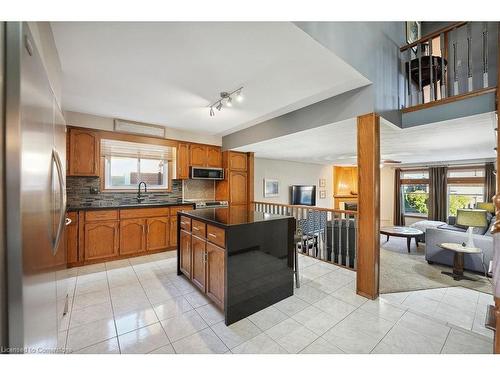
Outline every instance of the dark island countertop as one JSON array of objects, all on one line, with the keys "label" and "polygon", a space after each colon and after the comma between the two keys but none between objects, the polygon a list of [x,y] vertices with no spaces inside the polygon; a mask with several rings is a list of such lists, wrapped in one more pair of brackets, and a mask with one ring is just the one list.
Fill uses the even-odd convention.
[{"label": "dark island countertop", "polygon": [[94,202],[77,206],[67,206],[67,212],[94,210],[118,209],[135,208],[148,208],[159,207],[180,206],[184,205],[189,206],[193,206],[193,202],[178,200],[169,201],[145,202],[141,203],[126,201],[108,201]]},{"label": "dark island countertop", "polygon": [[249,224],[261,222],[272,221],[291,218],[291,216],[264,213],[251,210],[252,211],[246,211],[244,214],[232,215],[230,213],[231,208],[210,208],[206,209],[202,209],[178,212],[180,215],[184,215],[196,220],[197,219],[222,227],[226,227]]}]

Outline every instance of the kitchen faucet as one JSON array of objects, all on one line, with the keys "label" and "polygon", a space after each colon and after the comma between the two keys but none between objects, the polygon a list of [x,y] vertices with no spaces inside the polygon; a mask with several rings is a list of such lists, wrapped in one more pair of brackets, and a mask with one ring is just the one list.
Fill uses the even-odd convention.
[{"label": "kitchen faucet", "polygon": [[145,198],[141,196],[141,185],[144,184],[144,193],[147,193],[147,184],[143,181],[141,181],[138,185],[137,201],[138,200],[140,202],[145,199]]}]

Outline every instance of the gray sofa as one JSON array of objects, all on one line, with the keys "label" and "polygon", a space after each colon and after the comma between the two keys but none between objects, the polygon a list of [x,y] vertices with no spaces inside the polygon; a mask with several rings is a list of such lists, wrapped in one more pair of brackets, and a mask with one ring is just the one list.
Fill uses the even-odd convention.
[{"label": "gray sofa", "polygon": [[[467,241],[468,236],[466,232],[447,229],[438,229],[427,229],[425,235],[426,248],[425,249],[425,259],[430,263],[436,263],[453,266],[454,252],[448,250],[442,249],[439,245],[446,242],[458,243],[462,243]],[[487,230],[485,234],[473,234],[475,246],[483,250],[484,257],[484,264],[486,268],[493,257],[493,238]],[[485,272],[480,254],[465,254],[464,259],[464,268],[471,271],[483,273]]]}]

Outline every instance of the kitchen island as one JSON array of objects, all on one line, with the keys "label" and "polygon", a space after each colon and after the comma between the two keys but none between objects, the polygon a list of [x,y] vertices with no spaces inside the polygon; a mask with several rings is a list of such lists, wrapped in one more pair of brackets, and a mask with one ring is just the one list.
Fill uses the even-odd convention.
[{"label": "kitchen island", "polygon": [[295,220],[293,217],[250,211],[241,212],[236,215],[231,215],[231,208],[217,208],[178,212],[178,260],[177,273],[186,277],[224,311],[226,325],[231,324],[267,307],[293,294],[293,265]]}]

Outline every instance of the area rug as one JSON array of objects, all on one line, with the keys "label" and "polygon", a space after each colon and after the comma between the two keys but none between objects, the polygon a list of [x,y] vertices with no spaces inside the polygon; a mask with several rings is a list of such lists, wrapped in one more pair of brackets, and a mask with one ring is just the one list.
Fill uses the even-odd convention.
[{"label": "area rug", "polygon": [[429,265],[425,259],[425,244],[419,244],[417,249],[412,239],[411,253],[407,252],[406,238],[391,237],[387,243],[385,234],[380,240],[381,245],[380,260],[380,293],[388,293],[457,286],[460,286],[486,293],[492,294],[492,290],[491,279],[475,274],[465,272],[465,274],[480,279],[477,281],[471,281],[467,280],[455,281],[452,277],[440,273],[443,271],[451,271],[452,267],[443,266],[435,264]]}]

